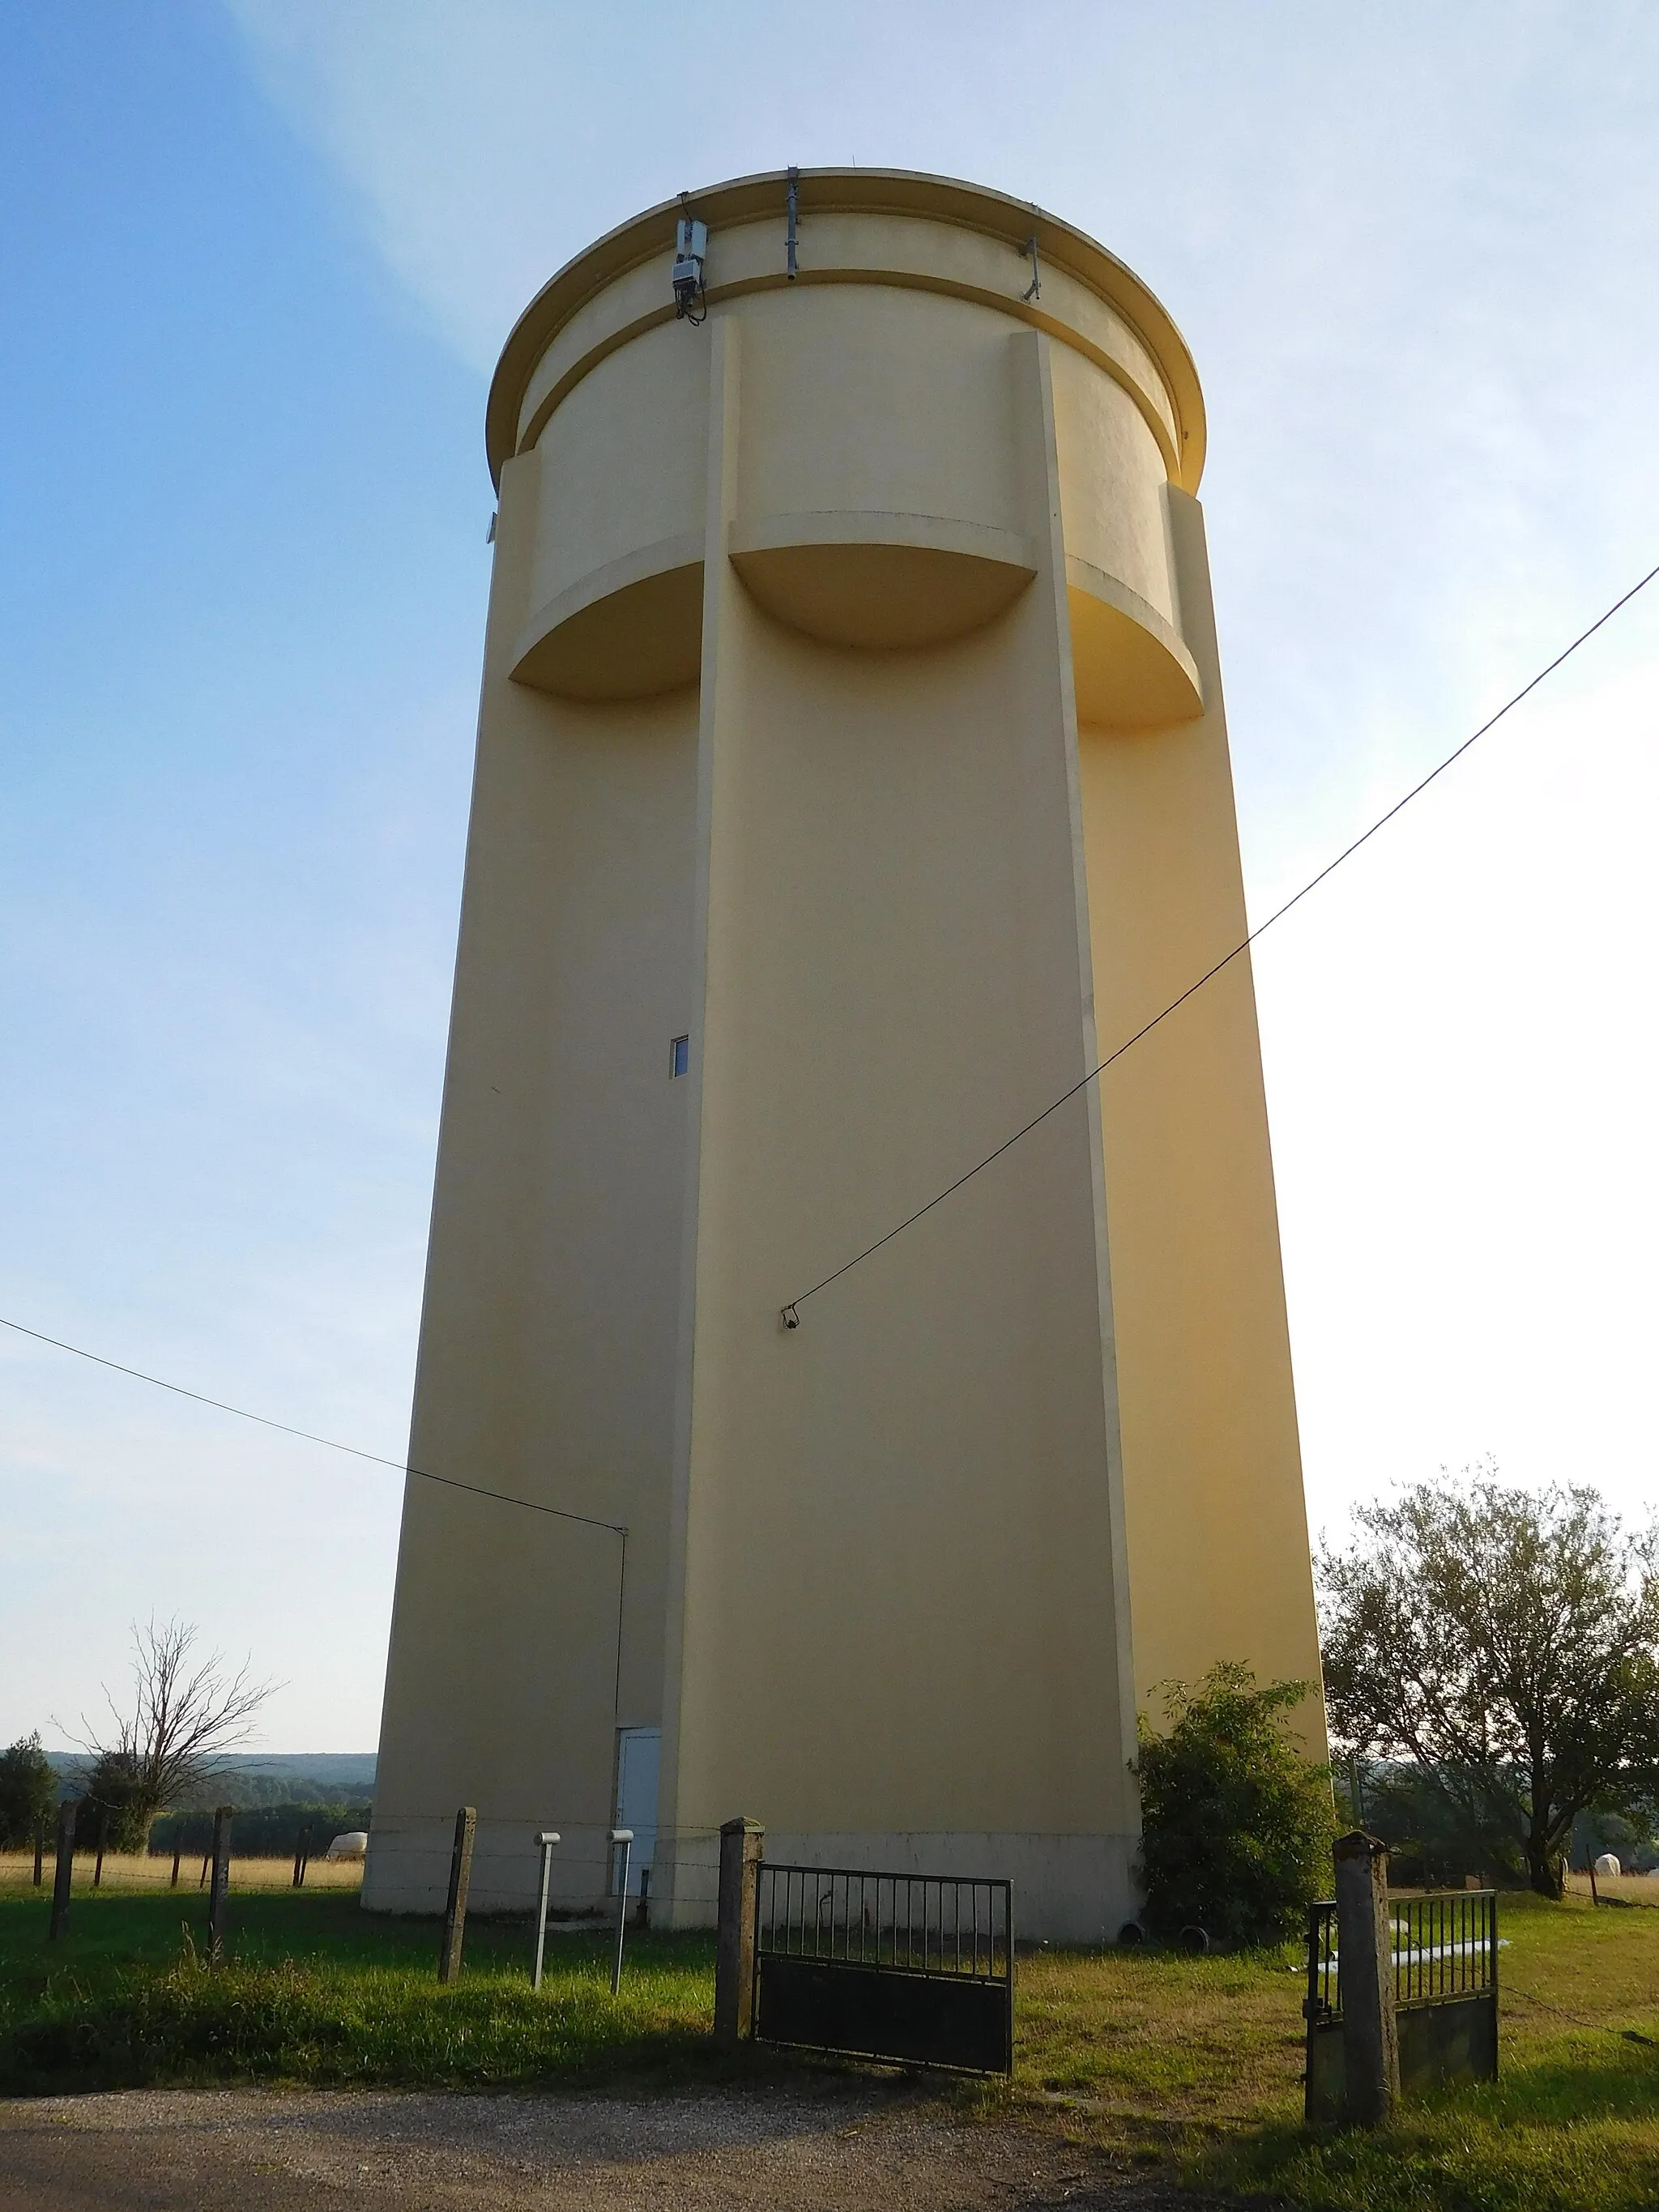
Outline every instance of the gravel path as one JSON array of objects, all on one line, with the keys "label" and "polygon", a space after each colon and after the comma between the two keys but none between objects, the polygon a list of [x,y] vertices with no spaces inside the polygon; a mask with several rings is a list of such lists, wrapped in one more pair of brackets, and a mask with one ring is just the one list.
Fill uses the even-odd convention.
[{"label": "gravel path", "polygon": [[402,2212],[511,2207],[520,2212],[1196,2212],[1219,2203],[1153,2179],[1126,2180],[1078,2149],[1019,2127],[959,2126],[912,2096],[853,2083],[789,2091],[737,2089],[648,2099],[234,2091],[140,2093],[0,2102],[0,2205],[7,2212],[337,2212],[348,2193],[374,2212],[395,2202]]}]

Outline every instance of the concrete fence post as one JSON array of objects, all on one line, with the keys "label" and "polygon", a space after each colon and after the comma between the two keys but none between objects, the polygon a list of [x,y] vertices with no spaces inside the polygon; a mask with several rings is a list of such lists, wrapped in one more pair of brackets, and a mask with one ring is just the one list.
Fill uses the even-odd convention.
[{"label": "concrete fence post", "polygon": [[447,1985],[458,1982],[461,1970],[465,1927],[477,1817],[476,1809],[469,1806],[458,1809],[439,1968],[439,1983]]},{"label": "concrete fence post", "polygon": [[720,1830],[715,1996],[715,2036],[721,2044],[734,2045],[752,2033],[755,1924],[759,1869],[763,1858],[764,1824],[744,1816],[724,1822]]},{"label": "concrete fence post", "polygon": [[1339,1985],[1342,2021],[1346,2114],[1351,2124],[1375,2127],[1389,2118],[1400,2094],[1392,1934],[1389,1905],[1386,1845],[1360,1830],[1339,1838],[1334,1846]]},{"label": "concrete fence post", "polygon": [[53,1891],[48,1939],[59,1940],[68,1925],[78,1804],[76,1800],[67,1798],[59,1802]]},{"label": "concrete fence post", "polygon": [[228,1804],[215,1808],[211,1850],[211,1869],[208,1896],[208,1955],[210,1964],[216,1966],[223,1964],[227,1914],[232,1816],[234,1808]]}]

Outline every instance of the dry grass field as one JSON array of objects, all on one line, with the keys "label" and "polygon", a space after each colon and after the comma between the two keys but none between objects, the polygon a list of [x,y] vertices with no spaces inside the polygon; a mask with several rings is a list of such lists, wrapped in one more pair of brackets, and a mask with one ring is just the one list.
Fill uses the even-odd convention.
[{"label": "dry grass field", "polygon": [[[1596,1876],[1595,1888],[1601,1901],[1659,1908],[1659,1875]],[[1567,1893],[1589,1904],[1592,1899],[1591,1883],[1588,1875],[1576,1874],[1567,1877]]]}]

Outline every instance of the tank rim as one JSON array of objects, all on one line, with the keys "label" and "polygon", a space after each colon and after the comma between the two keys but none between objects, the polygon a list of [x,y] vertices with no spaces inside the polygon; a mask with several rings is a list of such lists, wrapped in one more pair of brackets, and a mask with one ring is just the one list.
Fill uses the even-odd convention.
[{"label": "tank rim", "polygon": [[[968,181],[923,173],[885,168],[822,167],[798,171],[801,216],[833,213],[906,214],[958,224],[1019,246],[1035,234],[1041,258],[1089,287],[1122,316],[1146,346],[1163,374],[1176,417],[1180,463],[1176,479],[1188,491],[1196,490],[1205,462],[1206,422],[1201,388],[1189,348],[1172,317],[1139,276],[1087,233],[1030,203]],[[511,328],[492,378],[486,411],[486,451],[492,481],[499,486],[502,466],[515,451],[523,398],[540,360],[562,328],[599,291],[647,259],[670,252],[683,201],[678,195],[629,218],[573,256],[538,291]],[[712,228],[754,221],[781,210],[789,173],[780,168],[726,181],[689,194],[691,205]],[[1008,304],[1015,315],[1038,324],[1044,319],[1014,296]]]}]

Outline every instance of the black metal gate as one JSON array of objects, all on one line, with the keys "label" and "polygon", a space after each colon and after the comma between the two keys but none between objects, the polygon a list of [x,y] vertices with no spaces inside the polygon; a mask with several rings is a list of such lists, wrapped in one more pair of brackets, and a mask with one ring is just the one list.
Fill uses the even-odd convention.
[{"label": "black metal gate", "polygon": [[[1462,2081],[1498,2078],[1498,1898],[1488,1890],[1389,1899],[1392,1964],[1401,2094],[1409,2096]],[[1345,2074],[1335,1904],[1326,1900],[1311,1906],[1308,1936],[1306,2113],[1310,2121],[1340,2119],[1345,2109]]]},{"label": "black metal gate", "polygon": [[758,1869],[756,1894],[754,2033],[761,2040],[865,2057],[992,2074],[1012,2070],[1013,1938],[1012,1884],[1006,1881],[808,1868],[765,1863]]}]

